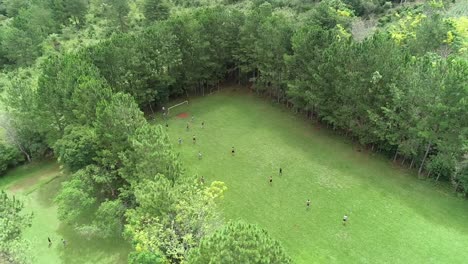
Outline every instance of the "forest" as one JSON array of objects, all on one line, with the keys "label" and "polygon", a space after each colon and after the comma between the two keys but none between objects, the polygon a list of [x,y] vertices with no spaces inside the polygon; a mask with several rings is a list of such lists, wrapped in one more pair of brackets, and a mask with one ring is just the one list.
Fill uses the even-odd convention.
[{"label": "forest", "polygon": [[[463,1],[432,0],[425,2],[370,0],[192,0],[0,0],[0,76],[2,141],[0,145],[0,173],[22,164],[54,158],[71,175],[55,199],[60,220],[74,225],[78,233],[101,237],[122,236],[133,244],[128,263],[221,263],[216,253],[222,250],[232,253],[231,260],[241,254],[243,263],[293,263],[282,246],[262,229],[245,222],[223,223],[217,205],[227,187],[217,180],[208,186],[199,185],[195,175],[188,175],[163,127],[151,125],[148,119],[172,100],[189,96],[204,96],[230,83],[242,85],[265,100],[279,105],[352,141],[362,150],[379,153],[400,166],[416,171],[421,180],[445,183],[462,198],[468,194],[468,7]],[[0,196],[0,214],[8,214],[14,225],[0,224],[0,257],[14,263],[27,263],[29,258],[22,248],[21,229],[28,225],[29,215],[21,214],[22,203],[3,192]],[[234,252],[235,243],[246,245],[256,240],[255,251]]]}]

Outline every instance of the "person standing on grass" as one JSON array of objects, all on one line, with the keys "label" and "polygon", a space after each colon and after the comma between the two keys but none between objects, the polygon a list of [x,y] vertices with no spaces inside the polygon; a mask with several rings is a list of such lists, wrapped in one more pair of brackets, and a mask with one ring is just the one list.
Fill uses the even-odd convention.
[{"label": "person standing on grass", "polygon": [[205,184],[205,180],[203,175],[200,179],[200,182],[203,186]]},{"label": "person standing on grass", "polygon": [[202,130],[204,127],[204,121],[202,121],[201,126]]},{"label": "person standing on grass", "polygon": [[194,134],[193,139],[193,144],[196,144],[196,138]]},{"label": "person standing on grass", "polygon": [[165,124],[166,128],[167,130],[169,126],[168,127],[168,123]]},{"label": "person standing on grass", "polygon": [[66,240],[62,238],[62,242],[64,246],[65,248],[67,244],[67,241]]},{"label": "person standing on grass", "polygon": [[48,238],[49,248],[52,243],[51,239],[48,237],[47,240]]},{"label": "person standing on grass", "polygon": [[178,144],[181,145],[182,144],[182,140],[179,136],[178,140]]},{"label": "person standing on grass", "polygon": [[311,208],[310,207],[310,204],[311,202],[309,198],[306,202],[307,209]]},{"label": "person standing on grass", "polygon": [[192,115],[191,117],[191,121],[193,124],[194,120],[194,115]]},{"label": "person standing on grass", "polygon": [[345,214],[343,218],[343,225],[346,226],[346,221],[347,223],[348,218],[347,214]]},{"label": "person standing on grass", "polygon": [[280,166],[279,171],[279,175],[282,175],[282,168]]},{"label": "person standing on grass", "polygon": [[187,122],[186,129],[188,132],[190,128],[189,122]]},{"label": "person standing on grass", "polygon": [[271,175],[269,181],[270,187],[272,184],[272,182],[273,180]]},{"label": "person standing on grass", "polygon": [[198,155],[199,160],[203,159],[202,158],[202,154],[199,150]]},{"label": "person standing on grass", "polygon": [[232,156],[236,155],[235,154],[235,149],[233,146],[231,152]]}]

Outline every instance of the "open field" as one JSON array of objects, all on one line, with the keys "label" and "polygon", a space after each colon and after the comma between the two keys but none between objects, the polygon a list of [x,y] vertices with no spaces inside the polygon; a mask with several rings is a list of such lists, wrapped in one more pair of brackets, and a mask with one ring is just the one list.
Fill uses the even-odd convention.
[{"label": "open field", "polygon": [[[33,212],[34,216],[31,228],[25,229],[24,237],[31,243],[31,250],[30,254],[34,257],[33,263],[37,264],[76,263],[94,263],[103,264],[126,263],[129,250],[129,245],[120,239],[106,240],[88,240],[75,233],[71,227],[63,224],[57,219],[57,208],[53,202],[62,181],[67,177],[60,174],[59,167],[55,162],[51,161],[22,166],[15,169],[0,178],[0,188],[4,189],[16,195],[25,203],[25,212]],[[46,237],[50,237],[53,243],[49,249]],[[63,237],[67,242],[67,247],[63,247],[61,243]]]},{"label": "open field", "polygon": [[[297,263],[465,263],[468,258],[468,202],[458,198],[447,188],[428,181],[417,180],[414,173],[393,165],[389,160],[376,154],[359,152],[345,140],[306,122],[303,118],[245,92],[227,90],[205,97],[191,100],[189,105],[174,109],[168,122],[168,130],[175,147],[179,151],[188,173],[204,176],[207,181],[219,180],[225,182],[228,188],[222,206],[226,219],[243,219],[261,226],[282,243]],[[342,225],[343,214],[349,214],[349,222],[347,226]],[[177,118],[176,113],[187,112],[188,118]],[[186,124],[194,116],[190,131],[186,131]],[[310,210],[306,210],[306,201],[309,197],[312,202]],[[178,146],[177,137],[183,137],[183,144]],[[273,175],[273,185],[268,185],[268,178]],[[230,155],[233,145],[236,150],[235,156]],[[283,175],[278,175],[279,166],[283,168]],[[197,139],[196,144],[191,143],[193,134]],[[203,159],[198,159],[198,150],[203,154]],[[205,121],[205,128],[201,128],[201,121]]]}]

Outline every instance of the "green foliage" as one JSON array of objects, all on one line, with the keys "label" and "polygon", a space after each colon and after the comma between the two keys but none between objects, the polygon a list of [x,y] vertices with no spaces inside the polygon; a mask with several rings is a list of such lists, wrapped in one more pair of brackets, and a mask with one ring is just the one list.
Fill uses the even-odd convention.
[{"label": "green foliage", "polygon": [[11,197],[2,190],[0,193],[0,260],[4,260],[8,263],[29,263],[29,259],[26,254],[27,254],[28,245],[22,238],[22,233],[24,229],[31,226],[32,214],[25,214],[21,211],[24,209],[24,204],[13,196]]},{"label": "green foliage", "polygon": [[65,129],[65,135],[57,141],[54,146],[54,151],[57,156],[59,161],[66,165],[71,171],[75,171],[93,163],[93,159],[96,157],[96,153],[98,148],[97,144],[98,140],[96,133],[92,128],[84,126],[70,126]]},{"label": "green foliage", "polygon": [[[172,69],[178,65],[180,56],[177,49],[175,36],[164,26],[157,25],[148,28],[136,36],[123,34],[115,36],[110,40],[91,48],[86,55],[99,69],[102,75],[115,90],[127,93],[133,96],[141,106],[146,106],[155,102],[166,102],[171,92],[170,87],[175,81],[175,76],[173,76]],[[114,67],[108,67],[108,65],[114,65]]]},{"label": "green foliage", "polygon": [[143,12],[145,16],[145,18],[151,22],[167,19],[169,15],[170,9],[168,5],[165,1],[166,0],[145,0],[144,3]]},{"label": "green foliage", "polygon": [[123,230],[124,215],[126,208],[119,199],[111,201],[105,201],[101,203],[95,214],[94,224],[100,231],[102,237],[116,237],[121,235]]},{"label": "green foliage", "polygon": [[326,29],[334,29],[338,24],[348,29],[351,23],[351,19],[354,15],[353,11],[349,9],[347,5],[340,0],[326,0],[319,3],[318,6],[310,11],[307,17],[307,19],[311,21],[312,24],[318,25]]},{"label": "green foliage", "polygon": [[202,191],[194,184],[195,179],[188,180],[179,183],[171,188],[170,183],[159,175],[153,180],[144,180],[139,185],[135,185],[135,190],[136,201],[139,205],[137,208],[128,210],[126,215],[128,223],[125,228],[127,236],[132,238],[136,253],[142,253],[162,252],[167,258],[173,262],[179,262],[186,259],[188,251],[199,244],[200,239],[206,235],[211,233],[220,225],[221,221],[219,216],[216,210],[215,199],[211,196]]},{"label": "green foliage", "polygon": [[255,225],[249,224],[242,222],[230,222],[225,227],[206,237],[200,242],[200,246],[192,251],[188,259],[188,263],[243,263],[291,263],[292,261],[287,255],[279,242],[271,238],[265,230],[259,228]]},{"label": "green foliage", "polygon": [[66,126],[74,124],[87,125],[91,124],[96,118],[96,107],[102,100],[109,100],[110,96],[110,90],[105,81],[101,78],[97,69],[91,64],[75,55],[68,54],[63,56],[50,58],[42,65],[42,74],[39,78],[38,82],[37,97],[37,104],[39,109],[39,113],[44,122],[47,122],[53,125],[47,127],[50,141],[54,142],[64,134]]},{"label": "green foliage", "polygon": [[6,83],[1,100],[6,112],[1,116],[0,124],[4,131],[5,140],[18,148],[28,161],[44,156],[48,149],[47,143],[45,139],[46,137],[44,132],[46,124],[42,123],[37,114],[38,110],[35,89],[36,88],[35,81],[34,71],[19,69],[10,73],[7,77]]},{"label": "green foliage", "polygon": [[[125,175],[124,177],[130,182],[139,182],[144,179],[151,179],[160,173],[167,180],[169,186],[173,186],[183,173],[183,170],[177,156],[174,152],[168,137],[161,126],[155,126],[146,124],[136,130],[135,134],[130,139],[132,151],[126,155],[125,164],[125,168],[121,171]],[[164,211],[164,206],[160,208]]]},{"label": "green foliage", "polygon": [[71,176],[71,180],[64,182],[62,188],[54,201],[58,204],[58,216],[60,220],[67,222],[72,222],[80,220],[85,215],[96,206],[97,199],[96,195],[98,191],[93,180],[96,174],[100,173],[99,169],[93,166],[89,166],[78,171]]},{"label": "green foliage", "polygon": [[12,8],[14,15],[11,21],[6,26],[2,26],[0,30],[0,44],[1,42],[0,56],[3,57],[0,61],[6,64],[10,64],[17,66],[32,65],[35,59],[42,54],[41,45],[42,41],[50,34],[57,30],[57,25],[52,17],[52,11],[47,6],[38,4],[29,5],[29,3],[23,5],[21,1],[18,1],[19,7]]},{"label": "green foliage", "polygon": [[24,161],[24,158],[19,151],[15,148],[4,143],[0,143],[0,175],[4,174],[8,168],[11,168]]},{"label": "green foliage", "polygon": [[71,23],[80,24],[84,23],[84,19],[87,11],[88,5],[88,0],[51,0],[50,6],[53,11],[54,16],[54,20],[59,24],[69,24]]},{"label": "green foliage", "polygon": [[133,264],[163,264],[167,263],[161,255],[160,253],[146,252],[131,252],[129,255],[128,259],[128,263]]},{"label": "green foliage", "polygon": [[130,95],[121,93],[114,93],[110,101],[101,101],[98,105],[96,111],[96,120],[94,124],[99,140],[98,144],[99,148],[98,155],[96,159],[101,166],[114,170],[122,167],[121,156],[130,146],[129,138],[134,135],[138,128],[142,126],[146,123],[143,114],[138,108],[134,100]]}]

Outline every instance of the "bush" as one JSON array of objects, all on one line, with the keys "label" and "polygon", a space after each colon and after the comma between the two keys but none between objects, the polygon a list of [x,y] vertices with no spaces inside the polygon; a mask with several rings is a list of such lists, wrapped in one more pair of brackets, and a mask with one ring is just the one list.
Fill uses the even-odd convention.
[{"label": "bush", "polygon": [[3,144],[5,143],[0,143],[0,175],[4,174],[7,170],[8,169],[13,167],[24,161],[24,158],[22,154],[15,148],[9,145]]}]

